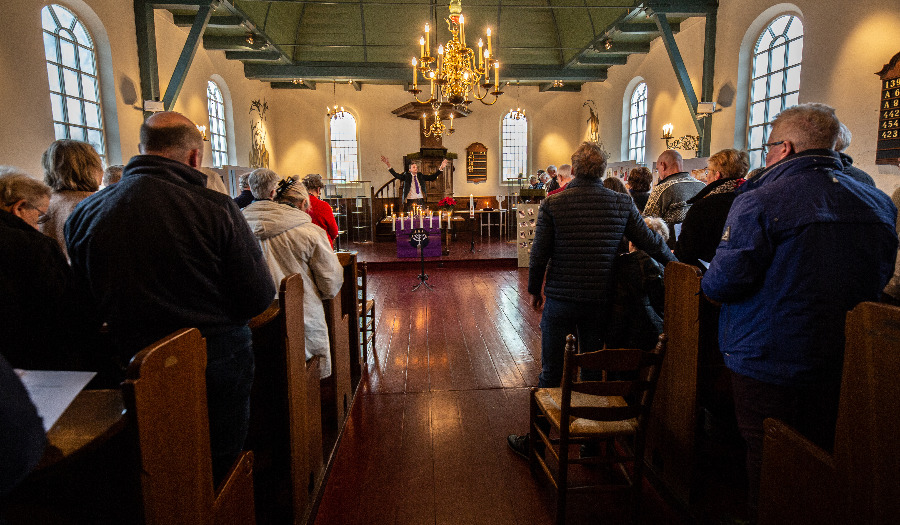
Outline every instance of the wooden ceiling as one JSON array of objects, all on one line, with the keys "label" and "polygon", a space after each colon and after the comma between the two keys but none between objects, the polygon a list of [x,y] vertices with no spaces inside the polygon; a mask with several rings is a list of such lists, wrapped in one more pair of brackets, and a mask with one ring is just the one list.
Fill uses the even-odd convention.
[{"label": "wooden ceiling", "polygon": [[[198,0],[176,3],[150,2],[154,8],[171,11],[176,25],[202,30],[202,45],[207,49],[225,51],[226,58],[242,61],[246,77],[270,83],[276,88],[315,89],[318,82],[348,81],[360,90],[363,84],[406,84],[412,81],[410,59],[419,52],[418,42],[427,21],[436,31],[436,42],[446,42],[450,35],[446,22],[450,0]],[[625,64],[630,54],[649,52],[650,43],[660,35],[653,13],[665,13],[674,33],[686,18],[705,15],[717,8],[717,0],[463,0],[468,46],[473,47],[488,27],[492,27],[494,51],[501,63],[501,80],[541,86],[543,90],[578,91],[583,83],[605,81],[609,67]],[[203,27],[197,15],[199,7],[212,4],[210,20]]]}]

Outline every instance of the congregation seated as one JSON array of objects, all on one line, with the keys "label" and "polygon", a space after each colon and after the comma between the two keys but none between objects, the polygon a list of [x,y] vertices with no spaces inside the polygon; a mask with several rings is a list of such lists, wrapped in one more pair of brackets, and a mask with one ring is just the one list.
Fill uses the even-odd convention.
[{"label": "congregation seated", "polygon": [[296,178],[287,179],[279,186],[280,176],[272,170],[263,168],[252,171],[248,179],[255,200],[242,211],[253,233],[258,240],[273,280],[277,283],[287,276],[298,272],[303,277],[305,334],[307,360],[315,355],[322,356],[321,377],[331,376],[330,348],[322,299],[330,299],[336,296],[343,283],[343,270],[323,229],[313,223],[309,214],[303,210],[309,209],[309,196],[303,184],[299,184]]},{"label": "congregation seated", "polygon": [[64,237],[64,228],[66,221],[76,206],[83,200],[99,190],[103,174],[102,160],[93,146],[85,142],[68,139],[62,139],[53,142],[41,157],[44,171],[44,181],[52,190],[49,207],[41,223],[41,232],[58,242],[63,252],[68,255]]}]

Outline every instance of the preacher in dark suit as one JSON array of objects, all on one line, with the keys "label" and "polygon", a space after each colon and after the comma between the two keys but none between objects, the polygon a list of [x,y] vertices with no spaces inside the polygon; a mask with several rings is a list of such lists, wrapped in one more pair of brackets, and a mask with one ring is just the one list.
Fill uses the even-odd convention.
[{"label": "preacher in dark suit", "polygon": [[381,160],[386,164],[390,172],[393,177],[402,181],[401,192],[401,204],[405,211],[409,211],[413,204],[424,205],[426,195],[425,182],[436,180],[440,175],[448,163],[447,159],[443,160],[438,170],[430,175],[418,172],[419,164],[415,161],[409,165],[409,170],[402,173],[397,173],[391,166],[390,162],[385,156],[381,156]]}]

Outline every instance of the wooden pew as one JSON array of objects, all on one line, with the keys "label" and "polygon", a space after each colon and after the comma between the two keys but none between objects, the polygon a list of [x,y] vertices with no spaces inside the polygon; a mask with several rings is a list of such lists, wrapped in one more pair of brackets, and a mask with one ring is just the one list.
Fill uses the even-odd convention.
[{"label": "wooden pew", "polygon": [[302,276],[296,274],[281,280],[279,299],[249,323],[253,331],[256,373],[251,401],[251,424],[246,447],[253,449],[257,459],[255,473],[258,519],[262,523],[305,523],[312,507],[312,497],[323,479],[321,407],[319,393],[320,357],[306,360]]},{"label": "wooden pew", "polygon": [[721,425],[733,440],[738,438],[734,428],[730,384],[718,347],[717,338],[718,309],[702,296],[700,284],[702,275],[697,267],[673,261],[665,267],[665,331],[669,338],[668,350],[663,362],[647,436],[648,463],[651,470],[663,483],[670,493],[686,507],[692,507],[698,502],[704,474],[700,470],[711,450],[705,450],[701,425]]},{"label": "wooden pew", "polygon": [[881,524],[896,523],[900,512],[900,381],[900,308],[876,303],[861,303],[848,313],[846,327],[846,343],[834,451],[830,455],[807,440],[781,421],[770,419],[765,420],[765,437],[759,509],[759,524],[839,524],[852,523]]},{"label": "wooden pew", "polygon": [[331,349],[332,367],[332,375],[322,380],[322,406],[324,431],[332,434],[331,442],[335,440],[348,414],[355,387],[359,380],[361,367],[359,347],[358,313],[356,308],[357,294],[356,252],[340,252],[337,254],[344,271],[344,281],[340,291],[335,298],[323,301]]},{"label": "wooden pew", "polygon": [[182,329],[142,350],[132,360],[122,387],[125,406],[131,412],[138,444],[144,520],[146,524],[255,524],[252,470],[253,456],[251,452],[243,452],[216,491],[213,481],[206,394],[206,343],[197,329]]}]

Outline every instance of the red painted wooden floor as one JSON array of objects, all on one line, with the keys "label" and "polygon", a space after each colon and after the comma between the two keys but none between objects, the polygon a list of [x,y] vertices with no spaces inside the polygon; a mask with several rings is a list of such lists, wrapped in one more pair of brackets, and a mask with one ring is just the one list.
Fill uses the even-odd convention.
[{"label": "red painted wooden floor", "polygon": [[[412,270],[369,271],[369,297],[375,297],[378,319],[376,350],[372,352],[314,523],[318,524],[493,524],[544,524],[553,522],[552,488],[544,479],[533,477],[526,462],[507,449],[506,434],[526,432],[528,421],[528,387],[536,385],[540,364],[540,313],[530,309],[527,292],[527,269],[429,269],[429,281],[436,290],[410,292],[419,272]],[[625,523],[624,496],[592,496],[570,495],[569,523]],[[643,523],[687,523],[646,484]]]}]

